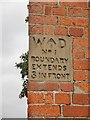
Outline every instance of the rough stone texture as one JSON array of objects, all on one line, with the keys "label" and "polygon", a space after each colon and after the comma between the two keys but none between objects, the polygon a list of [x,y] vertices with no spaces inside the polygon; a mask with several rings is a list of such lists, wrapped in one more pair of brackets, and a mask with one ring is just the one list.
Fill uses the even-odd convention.
[{"label": "rough stone texture", "polygon": [[[29,64],[29,79],[32,81],[55,81],[53,82],[60,81],[71,81],[73,80],[73,76],[72,59],[72,39],[69,37],[56,36],[42,35],[31,35],[30,38],[30,49]],[[38,55],[37,53],[38,50]]]}]

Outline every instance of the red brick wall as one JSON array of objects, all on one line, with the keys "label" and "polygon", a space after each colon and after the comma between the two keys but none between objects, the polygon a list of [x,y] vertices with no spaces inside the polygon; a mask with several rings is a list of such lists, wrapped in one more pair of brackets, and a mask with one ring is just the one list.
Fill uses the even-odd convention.
[{"label": "red brick wall", "polygon": [[73,71],[74,75],[73,80],[72,82],[51,82],[46,80],[46,82],[42,82],[36,81],[38,82],[33,82],[29,80],[28,87],[28,117],[31,118],[50,118],[68,118],[76,117],[85,118],[90,117],[90,70],[90,60],[89,62],[90,56],[90,46],[89,42],[90,38],[90,23],[89,25],[90,19],[90,13],[89,2],[66,2],[60,1],[62,2],[29,2],[28,8],[29,10],[29,22],[28,26],[29,30],[29,36],[32,35],[57,35],[68,36],[72,37],[73,41]]}]

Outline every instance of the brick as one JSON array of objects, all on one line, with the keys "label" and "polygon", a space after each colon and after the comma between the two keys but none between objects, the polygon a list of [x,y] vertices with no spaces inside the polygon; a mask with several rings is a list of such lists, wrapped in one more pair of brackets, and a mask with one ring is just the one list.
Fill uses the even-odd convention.
[{"label": "brick", "polygon": [[65,0],[61,0],[60,2],[61,6],[74,7],[75,7],[87,8],[87,2],[80,2],[80,0],[76,0],[78,1],[76,3],[74,0],[71,2],[65,2]]},{"label": "brick", "polygon": [[28,89],[29,90],[34,91],[32,90],[39,91],[55,91],[59,90],[59,84],[54,82],[45,82],[47,83],[43,82],[30,82],[28,86],[29,86]]},{"label": "brick", "polygon": [[[40,4],[46,5],[50,6],[51,4],[52,6],[57,5],[57,1],[55,0],[45,0],[43,3],[42,0],[41,1]],[[40,1],[40,0],[39,0],[39,1]]]},{"label": "brick", "polygon": [[86,28],[84,30],[85,37],[86,37],[90,38],[90,29]]},{"label": "brick", "polygon": [[90,81],[90,71],[88,71],[88,81]]},{"label": "brick", "polygon": [[44,103],[44,95],[41,93],[35,93],[31,92],[33,93],[29,92],[28,95],[28,104],[37,104]]},{"label": "brick", "polygon": [[55,25],[57,24],[57,17],[53,16],[30,16],[30,18],[29,19],[31,20],[29,20],[30,24],[42,24]]},{"label": "brick", "polygon": [[90,100],[89,97],[90,99],[90,94],[73,94],[73,104],[77,104],[86,105],[90,104]]},{"label": "brick", "polygon": [[61,18],[60,20],[60,24],[66,26],[76,26],[87,27],[88,25],[88,19],[78,18]]},{"label": "brick", "polygon": [[[76,117],[79,119],[78,117],[86,117],[90,116],[90,106],[87,106],[90,102],[89,98],[90,96],[88,93],[90,92],[90,71],[90,67],[88,58],[90,58],[88,53],[89,42],[88,37],[89,39],[88,18],[88,10],[82,8],[87,8],[87,3],[79,2],[61,2],[60,0],[59,6],[56,6],[58,2],[39,2],[41,1],[37,2],[29,3],[31,4],[29,13],[29,28],[29,35],[39,34],[42,35],[56,35],[67,36],[68,34],[73,37],[73,54],[74,62],[73,60],[74,74],[74,84],[72,83],[66,82],[68,83],[47,81],[41,82],[30,82],[29,80],[28,87],[28,105],[29,103],[28,109],[28,113],[29,117],[40,119],[51,119],[53,116],[53,119],[61,119],[61,117],[70,119],[70,117]],[[71,93],[74,92],[74,86],[78,93],[73,93],[73,96],[71,96]],[[62,106],[62,115],[60,118],[61,111],[59,110],[61,110],[60,106]],[[73,98],[72,100],[70,99]]]},{"label": "brick", "polygon": [[85,27],[84,32],[85,37],[88,37],[88,28],[86,28]]},{"label": "brick", "polygon": [[74,69],[77,70],[89,70],[90,68],[89,63],[90,61],[86,60],[74,60]]},{"label": "brick", "polygon": [[70,95],[68,94],[62,93],[59,93],[55,94],[55,103],[58,104],[70,104]]},{"label": "brick", "polygon": [[73,57],[76,58],[82,59],[85,58],[85,51],[81,49],[73,49]]},{"label": "brick", "polygon": [[43,14],[43,6],[41,5],[30,5],[29,9],[29,13],[32,14]]},{"label": "brick", "polygon": [[65,35],[65,37],[68,33],[68,29],[65,27],[56,27],[55,30],[55,35]]},{"label": "brick", "polygon": [[38,83],[36,82],[28,82],[28,91],[31,91],[29,90],[33,91],[38,89]]},{"label": "brick", "polygon": [[28,120],[46,120],[43,118],[38,118],[34,117],[36,118],[32,117],[34,118],[28,118]]},{"label": "brick", "polygon": [[45,82],[40,82],[38,83],[38,87],[37,91],[44,91],[45,89],[45,84],[46,86]]},{"label": "brick", "polygon": [[73,40],[73,46],[77,48],[88,48],[88,39],[85,39],[77,38]]},{"label": "brick", "polygon": [[[46,119],[44,119],[44,120],[87,120],[87,118],[46,118]],[[37,120],[36,118],[35,120]],[[41,119],[40,120],[41,120]],[[43,120],[43,119],[42,119]]]},{"label": "brick", "polygon": [[68,83],[61,83],[60,86],[61,91],[68,92],[74,91],[73,90],[73,84],[71,83],[72,84]]},{"label": "brick", "polygon": [[89,59],[90,57],[90,49],[86,50],[86,58]]},{"label": "brick", "polygon": [[84,33],[82,28],[70,28],[70,30],[69,31],[71,36],[78,37],[82,37]]},{"label": "brick", "polygon": [[90,107],[86,106],[64,106],[63,109],[65,118],[66,116],[69,117],[89,117],[90,116],[90,112],[88,111],[90,111]]},{"label": "brick", "polygon": [[45,95],[45,104],[53,104],[54,103],[53,94],[52,93],[48,93],[46,94]]},{"label": "brick", "polygon": [[66,15],[66,8],[65,7],[61,7],[59,8],[54,8],[52,9],[53,13],[53,15],[64,16]]},{"label": "brick", "polygon": [[88,34],[89,42],[89,48],[90,46],[90,27],[88,30]]},{"label": "brick", "polygon": [[58,106],[53,106],[47,105],[49,106],[29,106],[28,111],[28,116],[30,117],[32,117],[30,116],[35,117],[33,116],[38,117],[42,116],[45,117],[43,116],[48,117],[56,117],[60,116],[60,107]]},{"label": "brick", "polygon": [[44,118],[40,118],[36,117],[38,118],[35,117],[33,118],[28,118],[28,120],[46,120]]},{"label": "brick", "polygon": [[74,80],[78,81],[83,80],[87,80],[88,78],[88,73],[85,71],[74,71]]},{"label": "brick", "polygon": [[82,9],[82,16],[84,17],[88,17],[88,12],[90,12],[86,9]]},{"label": "brick", "polygon": [[45,10],[45,15],[51,15],[51,7],[47,7],[46,5]]},{"label": "brick", "polygon": [[46,0],[42,2],[42,0],[34,0],[36,1],[31,0],[30,3],[32,5],[57,5],[57,1],[55,0],[49,0],[51,1],[47,0]]},{"label": "brick", "polygon": [[[30,87],[36,90],[34,91],[55,91],[59,90],[59,84],[55,82],[38,82],[36,88],[33,88],[33,86]],[[33,90],[31,89],[29,88],[29,90]],[[34,84],[34,86],[35,86],[35,85]]]},{"label": "brick", "polygon": [[77,26],[88,27],[89,24],[88,19],[89,18],[84,19],[86,18],[81,19],[83,18],[76,19],[77,22],[76,23]]},{"label": "brick", "polygon": [[85,118],[58,118],[50,117],[42,118],[44,117],[38,118],[39,117],[34,117],[32,118],[28,118],[28,120],[87,120],[87,118],[83,117]]},{"label": "brick", "polygon": [[38,34],[43,34],[43,26],[38,26],[32,25],[28,28],[30,28],[29,35]]},{"label": "brick", "polygon": [[88,9],[88,16],[90,19],[90,9]]},{"label": "brick", "polygon": [[90,83],[88,82],[77,82],[79,83],[75,83],[75,87],[76,86],[80,89],[85,92],[90,92]]},{"label": "brick", "polygon": [[54,33],[53,26],[51,25],[46,25],[48,26],[43,26],[43,30],[45,35],[54,35]]},{"label": "brick", "polygon": [[73,16],[78,17],[82,16],[81,8],[68,8],[68,16],[70,16],[75,17]]},{"label": "brick", "polygon": [[40,93],[36,92],[38,93],[29,92],[28,95],[28,104],[44,104],[42,103],[47,104],[53,104],[53,94],[51,93]]},{"label": "brick", "polygon": [[55,91],[59,90],[59,86],[58,83],[53,83],[55,82],[51,83],[53,82],[47,82],[46,85],[45,90],[50,91]]},{"label": "brick", "polygon": [[90,1],[88,1],[88,7],[90,7]]}]

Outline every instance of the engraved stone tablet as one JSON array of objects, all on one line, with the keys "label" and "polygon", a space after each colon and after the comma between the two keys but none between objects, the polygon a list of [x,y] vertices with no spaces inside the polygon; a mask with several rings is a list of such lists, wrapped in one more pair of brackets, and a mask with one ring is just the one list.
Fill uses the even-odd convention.
[{"label": "engraved stone tablet", "polygon": [[70,37],[54,36],[35,35],[31,36],[30,37],[30,47],[29,64],[29,80],[34,81],[44,81],[48,80],[53,81],[72,81],[73,77],[72,59],[72,39]]}]

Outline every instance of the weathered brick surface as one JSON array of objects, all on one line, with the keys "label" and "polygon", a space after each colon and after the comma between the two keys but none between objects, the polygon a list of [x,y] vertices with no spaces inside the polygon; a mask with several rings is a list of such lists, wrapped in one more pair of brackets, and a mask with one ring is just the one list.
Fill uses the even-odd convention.
[{"label": "weathered brick surface", "polygon": [[90,114],[89,110],[90,112],[90,107],[86,106],[64,106],[63,108],[64,114],[64,116],[71,117],[71,116],[74,117],[78,116],[76,117],[82,117],[87,116],[85,117],[90,117]]},{"label": "weathered brick surface", "polygon": [[85,51],[82,49],[73,49],[73,57],[79,59],[77,58],[84,59],[85,57]]},{"label": "weathered brick surface", "polygon": [[65,27],[56,27],[55,30],[55,35],[60,35],[67,36],[68,34],[68,29]]},{"label": "weathered brick surface", "polygon": [[74,80],[78,81],[87,80],[88,80],[88,71],[86,71],[82,70],[84,71],[77,70],[79,71],[75,71],[74,74]]},{"label": "weathered brick surface", "polygon": [[86,50],[85,54],[87,59],[90,59],[90,49]]},{"label": "weathered brick surface", "polygon": [[82,16],[84,17],[88,17],[88,10],[87,9],[83,9],[82,12]]},{"label": "weathered brick surface", "polygon": [[79,82],[75,83],[75,85],[76,86],[83,91],[88,93],[89,91],[90,93],[90,83],[88,82]]},{"label": "weathered brick surface", "polygon": [[[81,8],[68,8],[68,16],[77,17],[81,17],[82,16],[82,12]],[[88,13],[85,12],[84,10],[83,13],[84,15],[86,13],[86,15],[86,17]]]},{"label": "weathered brick surface", "polygon": [[84,33],[83,28],[70,28],[70,30],[69,31],[71,36],[78,37],[82,37]]},{"label": "weathered brick surface", "polygon": [[[90,31],[88,28],[85,28],[84,31],[85,37],[86,37],[90,38],[90,33],[89,35]],[[88,40],[88,42],[89,42],[89,41]]]},{"label": "weathered brick surface", "polygon": [[53,5],[57,5],[57,1],[55,0],[50,0],[52,1],[46,0],[47,1],[36,0],[34,1],[33,0],[29,1],[29,4],[32,5],[50,5],[48,6],[52,5],[55,6]]},{"label": "weathered brick surface", "polygon": [[30,16],[30,24],[40,24],[53,25],[57,24],[57,17],[55,16],[39,16],[33,15],[35,16],[31,15]]},{"label": "weathered brick surface", "polygon": [[54,29],[53,25],[49,25],[47,26],[43,26],[43,31],[44,33],[42,34],[49,35],[54,35],[54,33],[53,29]]},{"label": "weathered brick surface", "polygon": [[90,68],[89,64],[90,62],[90,61],[86,60],[74,60],[74,69],[77,70],[89,70]]},{"label": "weathered brick surface", "polygon": [[88,39],[76,38],[73,40],[73,46],[80,49],[84,48],[88,48]]},{"label": "weathered brick surface", "polygon": [[61,93],[57,93],[55,96],[55,103],[58,104],[70,104],[70,95],[69,94]]},{"label": "weathered brick surface", "polygon": [[[49,81],[47,80],[42,82],[38,81],[33,82],[29,79],[28,86],[28,116],[32,118],[29,119],[44,119],[48,120],[55,119],[55,120],[66,119],[70,120],[71,117],[79,119],[80,116],[80,120],[87,119],[87,117],[90,117],[90,105],[89,107],[90,101],[90,59],[89,61],[90,56],[89,51],[90,53],[90,27],[89,23],[90,13],[89,6],[90,8],[90,2],[80,2],[80,0],[78,0],[75,2],[70,2],[62,0],[59,3],[55,0],[49,1],[49,0],[44,2],[40,1],[36,2],[29,2],[28,8],[29,10],[29,26],[28,24],[29,29],[28,32],[29,36],[32,35],[39,35],[62,36],[66,37],[67,36],[71,38],[72,40],[72,49],[73,65],[72,63],[73,71],[73,80],[69,82]],[[38,55],[38,50],[37,53]],[[38,118],[35,117],[40,117]]]},{"label": "weathered brick surface", "polygon": [[28,28],[31,28],[29,30],[29,34],[33,34],[31,35],[36,34],[43,34],[43,26],[38,26],[32,25]]},{"label": "weathered brick surface", "polygon": [[29,11],[29,13],[32,14],[43,14],[44,10],[43,12],[44,7],[41,5],[32,5],[34,6],[30,5],[29,8],[30,6]]},{"label": "weathered brick surface", "polygon": [[45,7],[45,15],[51,15],[51,7]]},{"label": "weathered brick surface", "polygon": [[39,116],[44,117],[42,116],[51,117],[56,117],[60,116],[60,107],[58,106],[49,106],[51,105],[46,106],[48,105],[44,106],[46,105],[42,106],[44,105],[40,106],[36,105],[38,106],[29,106],[28,110],[28,114],[30,114],[27,116],[31,116],[35,117],[33,116],[38,117],[36,116],[41,117]]},{"label": "weathered brick surface", "polygon": [[65,7],[62,7],[58,8],[54,8],[52,9],[53,15],[64,16],[66,15],[66,8]]},{"label": "weathered brick surface", "polygon": [[29,80],[28,86],[28,90],[31,91],[58,91],[59,89],[59,83],[57,82],[30,82]]},{"label": "weathered brick surface", "polygon": [[85,2],[81,2],[78,0],[76,1],[78,2],[66,2],[63,0],[61,0],[61,3],[59,3],[63,6],[72,7],[74,7],[87,8],[87,3]]},{"label": "weathered brick surface", "polygon": [[52,93],[48,93],[46,94],[45,95],[45,104],[53,104],[54,103],[54,99],[52,98],[54,98]]},{"label": "weathered brick surface", "polygon": [[37,90],[38,88],[38,83],[36,82],[28,82],[28,91]]},{"label": "weathered brick surface", "polygon": [[60,86],[61,91],[68,92],[74,91],[73,90],[73,84],[71,83],[61,83]]},{"label": "weathered brick surface", "polygon": [[37,118],[28,118],[28,120],[87,120],[87,118],[54,118],[52,117],[48,118],[50,117],[44,118],[39,118],[35,117]]},{"label": "weathered brick surface", "polygon": [[73,94],[73,104],[75,104],[86,105],[90,104],[90,94]]},{"label": "weathered brick surface", "polygon": [[29,92],[28,95],[28,104],[44,104],[42,103],[49,104],[53,104],[54,102],[53,98],[53,94],[51,93],[39,93],[35,92],[37,93]]},{"label": "weathered brick surface", "polygon": [[60,21],[61,25],[70,26],[76,26],[87,27],[88,25],[88,19],[78,18],[61,18]]},{"label": "weathered brick surface", "polygon": [[44,103],[44,97],[42,93],[28,93],[28,104],[37,104]]},{"label": "weathered brick surface", "polygon": [[53,82],[55,83],[48,82],[50,83],[46,83],[46,90],[49,91],[55,91],[59,90],[59,86],[58,83]]}]

